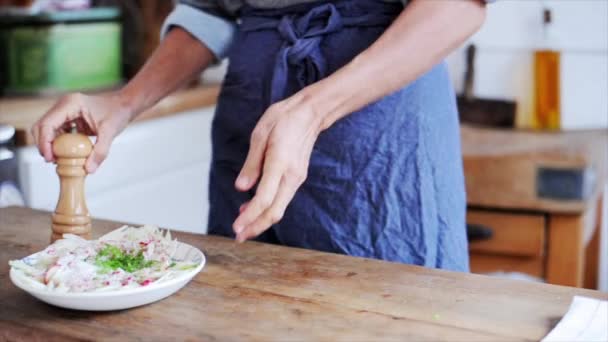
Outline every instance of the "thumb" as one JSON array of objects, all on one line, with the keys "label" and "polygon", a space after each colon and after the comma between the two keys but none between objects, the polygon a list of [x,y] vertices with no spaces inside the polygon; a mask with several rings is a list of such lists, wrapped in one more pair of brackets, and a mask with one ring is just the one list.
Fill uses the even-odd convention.
[{"label": "thumb", "polygon": [[91,154],[87,160],[85,166],[86,171],[89,173],[94,173],[102,162],[105,160],[108,155],[113,138],[113,135],[105,130],[100,130],[97,136],[96,142],[94,146]]}]

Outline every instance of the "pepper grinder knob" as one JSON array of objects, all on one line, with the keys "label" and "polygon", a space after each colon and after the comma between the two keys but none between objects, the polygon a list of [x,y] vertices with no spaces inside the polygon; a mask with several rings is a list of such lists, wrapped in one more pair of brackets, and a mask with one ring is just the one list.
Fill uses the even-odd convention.
[{"label": "pepper grinder knob", "polygon": [[52,217],[52,229],[51,242],[62,238],[63,234],[68,233],[78,235],[84,238],[90,238],[91,228],[91,220],[85,200],[84,183],[87,174],[84,165],[93,148],[91,142],[87,136],[79,133],[67,133],[61,135],[54,140],[53,145],[53,152],[56,158],[56,170],[60,180],[60,193],[56,209]]}]

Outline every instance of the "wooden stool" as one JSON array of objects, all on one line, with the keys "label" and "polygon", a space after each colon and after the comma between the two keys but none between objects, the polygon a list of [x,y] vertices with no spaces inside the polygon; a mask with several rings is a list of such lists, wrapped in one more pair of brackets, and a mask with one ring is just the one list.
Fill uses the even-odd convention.
[{"label": "wooden stool", "polygon": [[53,143],[53,152],[56,157],[57,173],[60,178],[60,194],[56,209],[52,217],[52,227],[51,242],[62,238],[63,234],[68,233],[78,235],[88,239],[91,232],[91,219],[86,205],[84,191],[84,182],[86,174],[84,167],[87,158],[92,151],[92,144],[87,136],[76,133],[67,133],[56,138]]}]

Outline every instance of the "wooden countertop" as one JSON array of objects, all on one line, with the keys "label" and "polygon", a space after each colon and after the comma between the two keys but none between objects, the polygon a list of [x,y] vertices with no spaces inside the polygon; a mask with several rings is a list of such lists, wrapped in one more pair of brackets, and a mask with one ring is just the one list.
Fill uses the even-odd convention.
[{"label": "wooden countertop", "polygon": [[[16,128],[16,142],[17,146],[25,146],[33,144],[33,139],[29,131],[32,126],[55,102],[58,97],[28,97],[0,98],[0,124],[7,124]],[[138,116],[135,121],[141,121],[174,114],[193,109],[210,106],[215,104],[220,89],[219,85],[205,85],[184,89],[177,91],[173,94],[168,96],[152,108]]]},{"label": "wooden countertop", "polygon": [[[0,322],[0,340],[70,340],[81,339],[164,340],[389,340],[416,340],[517,341],[542,339],[566,312],[574,295],[608,299],[608,294],[594,291],[451,272],[250,242],[240,245],[224,238],[183,233],[175,233],[178,239],[201,248],[208,257],[208,264],[194,280],[176,294],[159,302],[135,309],[105,313],[83,312],[60,309],[44,304],[11,284],[8,275],[8,260],[23,257],[44,248],[49,240],[50,213],[21,208],[0,208]],[[94,220],[93,229],[95,237],[118,227],[118,223]]]}]

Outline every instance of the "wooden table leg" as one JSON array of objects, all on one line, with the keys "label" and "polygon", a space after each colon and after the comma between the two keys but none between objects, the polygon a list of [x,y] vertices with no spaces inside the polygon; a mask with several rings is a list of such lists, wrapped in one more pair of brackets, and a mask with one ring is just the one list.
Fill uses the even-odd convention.
[{"label": "wooden table leg", "polygon": [[601,195],[597,207],[597,217],[595,231],[590,242],[589,243],[586,248],[585,264],[584,281],[583,285],[585,288],[597,290],[598,288],[598,276],[601,250],[600,245],[602,229],[601,228],[603,220],[602,214],[603,210],[603,195]]},{"label": "wooden table leg", "polygon": [[550,214],[548,222],[548,237],[546,275],[546,280],[548,283],[568,286],[583,287],[583,278],[585,266],[585,245],[590,240],[596,227],[595,223],[596,219],[596,205],[591,205],[584,213],[577,215]]}]

